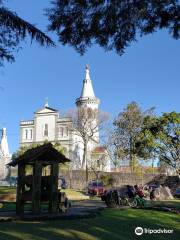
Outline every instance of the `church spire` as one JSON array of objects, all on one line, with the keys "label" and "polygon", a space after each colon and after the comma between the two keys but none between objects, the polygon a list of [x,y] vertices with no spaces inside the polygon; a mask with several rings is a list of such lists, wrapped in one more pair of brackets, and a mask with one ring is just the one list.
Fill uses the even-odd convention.
[{"label": "church spire", "polygon": [[85,74],[85,78],[86,80],[90,80],[90,68],[88,64],[86,64]]},{"label": "church spire", "polygon": [[93,109],[98,108],[99,102],[100,102],[98,98],[96,98],[94,92],[91,79],[90,76],[90,70],[89,65],[86,65],[85,72],[85,78],[83,82],[83,85],[80,97],[76,99],[76,105],[80,107],[81,106],[85,105]]},{"label": "church spire", "polygon": [[10,153],[9,154],[9,149],[7,139],[6,128],[3,128],[2,131],[1,143],[1,147],[2,155],[8,157],[9,157]]},{"label": "church spire", "polygon": [[93,97],[94,98],[95,96],[93,88],[91,79],[90,78],[90,69],[88,65],[86,65],[85,74],[85,78],[83,82],[83,86],[81,94],[81,98]]}]

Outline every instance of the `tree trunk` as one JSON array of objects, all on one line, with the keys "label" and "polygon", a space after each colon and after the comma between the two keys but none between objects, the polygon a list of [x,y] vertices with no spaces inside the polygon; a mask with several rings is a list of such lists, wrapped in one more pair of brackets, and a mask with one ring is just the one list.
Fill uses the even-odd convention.
[{"label": "tree trunk", "polygon": [[85,170],[87,158],[87,143],[88,142],[84,141],[84,146],[83,159],[81,167],[82,170]]},{"label": "tree trunk", "polygon": [[88,169],[87,158],[86,161],[86,187],[88,184]]},{"label": "tree trunk", "polygon": [[152,171],[154,177],[154,157],[152,160]]},{"label": "tree trunk", "polygon": [[134,171],[134,167],[133,158],[133,152],[132,154],[133,149],[132,136],[130,138],[130,165],[131,173],[135,172]]},{"label": "tree trunk", "polygon": [[84,142],[84,146],[83,159],[81,169],[86,171],[86,187],[88,183],[88,170],[87,155],[87,141],[85,138]]}]

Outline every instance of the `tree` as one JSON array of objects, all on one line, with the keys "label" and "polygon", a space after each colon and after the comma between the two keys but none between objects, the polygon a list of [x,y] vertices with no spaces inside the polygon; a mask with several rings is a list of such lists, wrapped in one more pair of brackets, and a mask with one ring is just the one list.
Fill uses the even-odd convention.
[{"label": "tree", "polygon": [[75,0],[53,0],[51,8],[46,11],[49,19],[49,30],[57,33],[60,42],[64,45],[68,44],[73,47],[82,54],[86,51],[86,49],[95,43],[98,44],[106,50],[115,50],[119,54],[123,54],[126,47],[130,45],[134,41],[136,41],[138,35],[143,36],[155,32],[159,29],[167,29],[174,39],[180,39],[180,6],[178,0],[98,0],[83,0],[79,1]]},{"label": "tree", "polygon": [[[12,160],[13,160],[19,157],[25,153],[26,151],[30,149],[35,148],[49,142],[50,141],[43,141],[45,142],[41,144],[37,143],[34,143],[22,146],[15,152],[14,152],[12,156]],[[65,149],[64,148],[59,142],[55,142],[54,145],[53,145],[56,150],[63,154],[64,154]]]},{"label": "tree", "polygon": [[104,139],[104,146],[105,146],[109,157],[111,162],[115,169],[115,171],[117,171],[119,166],[120,166],[121,161],[125,159],[126,157],[126,155],[124,151],[124,142],[123,140],[121,141],[117,131],[114,131],[114,129],[111,125],[106,128],[106,133]]},{"label": "tree", "polygon": [[[168,113],[164,113],[162,116],[158,117],[154,117],[150,119],[145,119],[146,123],[145,127],[142,131],[142,132],[144,136],[142,139],[145,144],[143,144],[144,152],[153,152],[159,159],[162,165],[164,163],[168,166],[174,169],[177,173],[178,174],[180,174],[180,113],[172,112]],[[142,145],[141,148],[142,150]]]},{"label": "tree", "polygon": [[117,118],[116,120],[115,118],[114,124],[116,128],[115,130],[115,134],[116,138],[115,137],[117,152],[116,154],[119,156],[119,159],[126,160],[128,160],[131,168],[131,172],[134,172],[135,168],[135,166],[137,163],[138,152],[136,147],[136,143],[140,141],[141,135],[140,136],[143,126],[143,121],[146,115],[151,115],[153,111],[153,108],[147,110],[143,112],[140,108],[136,102],[131,102],[133,103],[128,104],[124,111],[119,114]]},{"label": "tree", "polygon": [[139,137],[135,144],[136,151],[137,155],[139,158],[147,161],[151,161],[151,166],[154,172],[155,159],[156,160],[158,156],[156,149],[157,151],[157,143],[155,140],[155,136],[149,131],[149,127],[150,129],[153,123],[154,126],[154,121],[156,118],[156,116],[154,115],[147,115],[149,116],[145,116],[143,120],[143,126],[139,135]]},{"label": "tree", "polygon": [[[27,150],[34,148],[35,148],[42,145],[46,143],[46,144],[50,141],[43,141],[45,142],[41,144],[37,143],[34,143],[22,146],[15,152],[14,152],[12,156],[12,160],[13,160],[19,157],[24,154]],[[64,148],[59,142],[55,142],[53,145],[56,150],[61,153],[64,154],[65,149]],[[27,165],[26,167],[26,171],[30,174],[34,174],[32,173],[33,169],[31,165]],[[45,166],[44,168],[43,166],[43,174],[45,175],[50,171],[49,166]],[[61,168],[62,170],[62,167]]]},{"label": "tree", "polygon": [[41,44],[39,45],[46,46],[54,46],[54,42],[44,33],[33,25],[19,17],[17,14],[11,11],[5,7],[2,0],[0,0],[0,65],[3,65],[4,60],[10,61],[14,61],[14,57],[13,52],[18,46],[21,40],[23,40],[29,35],[31,39],[36,41]]},{"label": "tree", "polygon": [[86,171],[86,183],[88,180],[88,163],[90,166],[90,161],[89,156],[88,147],[92,142],[95,146],[99,144],[99,132],[103,127],[104,123],[107,121],[108,117],[107,113],[102,112],[97,109],[92,109],[84,106],[70,113],[71,116],[73,120],[73,125],[72,130],[74,135],[77,136],[78,140],[77,140],[80,145],[82,145],[83,149],[83,156],[81,165],[81,169],[85,169]]}]

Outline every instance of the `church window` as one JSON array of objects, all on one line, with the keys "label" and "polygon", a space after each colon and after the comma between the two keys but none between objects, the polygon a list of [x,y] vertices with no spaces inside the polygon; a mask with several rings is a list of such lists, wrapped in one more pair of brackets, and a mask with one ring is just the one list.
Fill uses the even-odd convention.
[{"label": "church window", "polygon": [[63,137],[64,133],[64,129],[65,128],[61,127],[59,129],[59,136],[62,137]]},{"label": "church window", "polygon": [[97,160],[97,167],[100,168],[100,160]]},{"label": "church window", "polygon": [[34,138],[33,137],[33,131],[34,130],[30,129],[30,139]]},{"label": "church window", "polygon": [[44,136],[48,136],[48,124],[45,124],[44,127]]},{"label": "church window", "polygon": [[68,136],[68,127],[66,127],[66,136]]},{"label": "church window", "polygon": [[28,129],[25,129],[25,139],[28,139]]}]

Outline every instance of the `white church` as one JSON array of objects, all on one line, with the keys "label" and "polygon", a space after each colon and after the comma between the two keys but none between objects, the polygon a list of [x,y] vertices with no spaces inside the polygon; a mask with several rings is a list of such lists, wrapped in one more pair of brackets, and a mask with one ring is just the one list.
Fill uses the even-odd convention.
[{"label": "white church", "polygon": [[[82,165],[84,148],[78,136],[72,131],[73,121],[71,117],[62,117],[59,112],[55,109],[49,106],[47,101],[44,106],[40,109],[35,112],[33,120],[24,120],[20,122],[20,146],[28,145],[36,143],[37,144],[41,144],[46,141],[53,143],[59,142],[65,150],[65,156],[71,159],[71,163],[72,169],[80,169]],[[88,143],[87,156],[88,154],[88,163],[96,162],[97,170],[110,172],[110,163],[105,147],[100,146],[99,139],[99,132],[97,131],[95,137],[97,141],[92,141]],[[99,106],[100,100],[95,96],[90,75],[89,67],[86,65],[85,76],[81,93],[80,97],[76,99],[76,105],[77,109],[84,107],[90,108],[93,110],[98,110]]]}]

